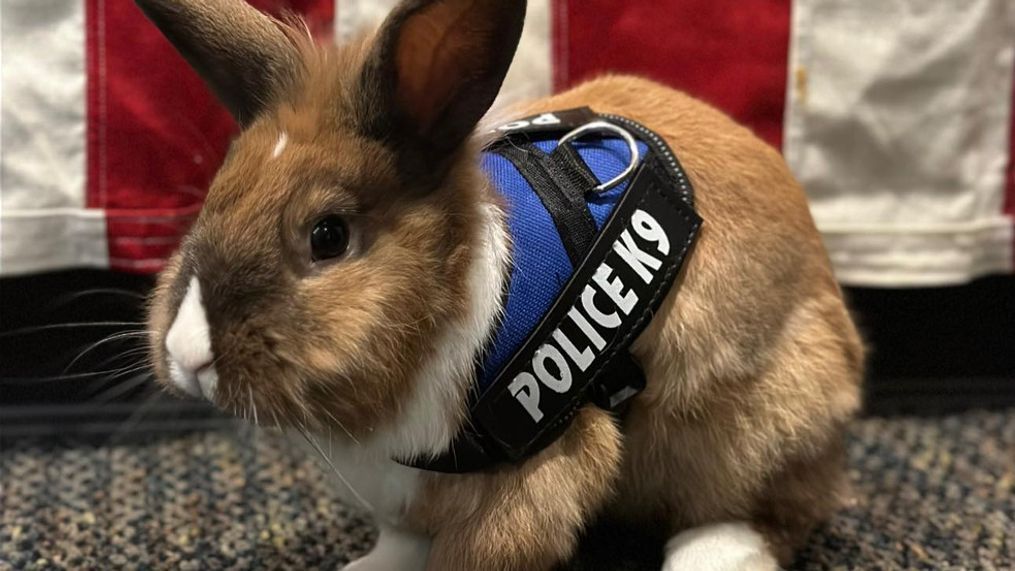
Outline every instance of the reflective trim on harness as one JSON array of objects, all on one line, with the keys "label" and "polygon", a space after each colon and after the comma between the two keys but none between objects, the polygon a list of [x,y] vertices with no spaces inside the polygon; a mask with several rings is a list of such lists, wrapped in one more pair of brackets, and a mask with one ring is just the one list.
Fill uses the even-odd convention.
[{"label": "reflective trim on harness", "polygon": [[642,371],[628,350],[669,292],[695,240],[702,221],[693,208],[693,190],[678,161],[659,136],[628,118],[597,115],[585,107],[528,117],[497,128],[503,134],[484,150],[483,167],[507,205],[508,226],[512,241],[512,267],[505,296],[503,322],[495,329],[481,358],[469,419],[449,450],[437,458],[406,461],[408,465],[441,472],[471,472],[506,462],[521,462],[558,438],[582,406],[591,403],[617,414],[646,385]]}]

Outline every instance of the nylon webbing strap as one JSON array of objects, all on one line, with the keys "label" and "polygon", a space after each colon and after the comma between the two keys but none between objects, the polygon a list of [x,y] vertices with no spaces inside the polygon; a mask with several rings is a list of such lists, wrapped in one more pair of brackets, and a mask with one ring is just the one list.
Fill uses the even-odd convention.
[{"label": "nylon webbing strap", "polygon": [[581,186],[587,179],[576,172],[573,165],[560,162],[530,143],[518,145],[502,145],[491,150],[510,161],[530,185],[552,218],[573,266],[577,267],[585,257],[595,238],[597,232],[595,223],[583,196],[594,184]]}]

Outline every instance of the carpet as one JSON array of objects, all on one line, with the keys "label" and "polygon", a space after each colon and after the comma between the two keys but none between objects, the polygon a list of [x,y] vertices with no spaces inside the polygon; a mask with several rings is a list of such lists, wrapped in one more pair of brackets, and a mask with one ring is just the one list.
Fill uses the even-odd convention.
[{"label": "carpet", "polygon": [[[256,569],[332,570],[367,551],[376,537],[367,517],[335,500],[332,482],[318,465],[273,435],[241,426],[153,438],[115,437],[100,442],[71,435],[58,438],[6,440],[0,453],[0,570],[87,569],[223,570]],[[854,422],[849,436],[850,469],[858,500],[814,534],[793,569],[1012,569],[1015,565],[1015,410],[996,412],[973,412],[937,418],[867,418]],[[658,569],[657,545],[595,530],[569,569]],[[604,547],[601,537],[614,537],[615,546]]]}]

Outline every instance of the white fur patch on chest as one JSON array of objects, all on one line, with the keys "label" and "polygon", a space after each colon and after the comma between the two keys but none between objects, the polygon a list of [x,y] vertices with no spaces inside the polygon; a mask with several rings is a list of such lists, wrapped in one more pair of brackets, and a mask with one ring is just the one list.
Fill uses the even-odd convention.
[{"label": "white fur patch on chest", "polygon": [[503,214],[492,202],[479,205],[479,227],[476,244],[476,255],[466,276],[468,315],[460,321],[449,325],[438,340],[434,351],[424,363],[415,381],[415,390],[394,430],[378,438],[378,444],[387,449],[390,455],[407,458],[423,455],[437,456],[448,449],[459,428],[451,413],[463,407],[474,378],[475,357],[484,346],[502,311],[501,297],[510,257],[509,239]]},{"label": "white fur patch on chest", "polygon": [[310,444],[300,434],[290,434],[290,438],[297,442],[321,463],[323,469],[334,477],[335,488],[344,501],[351,506],[371,513],[381,523],[392,525],[398,524],[415,497],[419,484],[420,471],[397,463],[380,450],[349,444],[334,447],[325,439],[318,438],[319,450]]},{"label": "white fur patch on chest", "polygon": [[[485,344],[501,312],[501,294],[510,256],[509,242],[502,211],[492,203],[482,203],[480,207],[475,256],[466,277],[469,313],[464,319],[449,325],[437,342],[434,352],[424,363],[415,380],[415,390],[404,406],[402,416],[393,423],[394,429],[376,433],[361,445],[345,444],[341,447],[330,447],[326,437],[319,440],[320,452],[327,456],[324,469],[336,471],[336,483],[350,504],[372,511],[381,522],[396,525],[415,498],[423,471],[400,464],[391,459],[437,455],[447,450],[460,427],[451,413],[463,408],[473,381],[475,357]],[[302,437],[295,435],[297,439],[306,444]]]}]

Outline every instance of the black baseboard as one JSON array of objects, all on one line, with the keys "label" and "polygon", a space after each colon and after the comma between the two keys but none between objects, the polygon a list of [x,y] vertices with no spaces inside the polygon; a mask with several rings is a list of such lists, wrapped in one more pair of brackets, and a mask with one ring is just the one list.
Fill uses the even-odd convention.
[{"label": "black baseboard", "polygon": [[961,379],[953,378],[901,378],[878,381],[871,380],[866,383],[864,394],[864,414],[877,416],[916,415],[922,416],[951,414],[973,409],[994,409],[1015,407],[1015,377],[999,378],[974,377]]},{"label": "black baseboard", "polygon": [[898,379],[954,379],[960,384],[965,379],[1004,379],[1015,382],[1015,276],[991,276],[962,286],[915,289],[846,288],[846,296],[869,349],[868,373],[875,382],[891,382]]},{"label": "black baseboard", "polygon": [[211,429],[220,429],[238,425],[240,421],[219,412],[206,403],[180,400],[157,391],[142,398],[112,403],[101,403],[84,402],[78,403],[15,405],[0,406],[0,444],[15,439],[31,438],[51,440],[67,437],[79,442],[94,438],[98,442],[128,442],[148,439],[154,436]]},{"label": "black baseboard", "polygon": [[870,414],[935,414],[977,408],[994,408],[1015,406],[1015,276],[991,276],[960,286],[920,289],[846,288],[846,295],[855,318],[868,347],[868,360],[865,407]]}]

